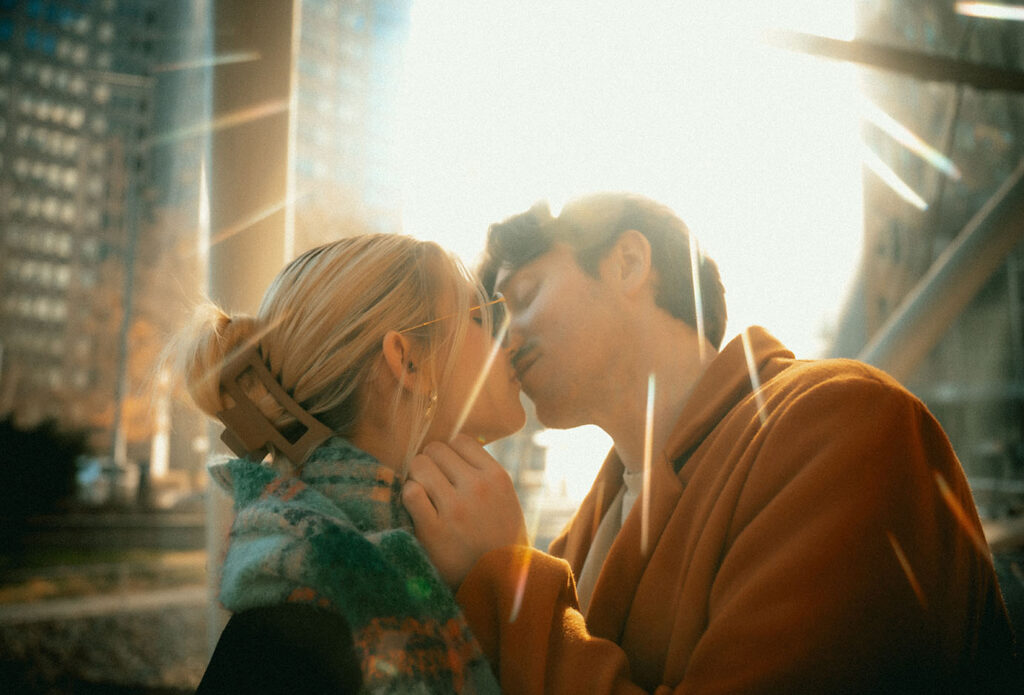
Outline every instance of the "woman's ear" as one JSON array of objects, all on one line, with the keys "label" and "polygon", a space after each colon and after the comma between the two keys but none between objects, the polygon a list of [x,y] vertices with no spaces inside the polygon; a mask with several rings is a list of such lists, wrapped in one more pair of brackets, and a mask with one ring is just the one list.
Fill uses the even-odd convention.
[{"label": "woman's ear", "polygon": [[424,388],[425,378],[413,355],[411,342],[407,336],[393,330],[387,332],[382,341],[382,351],[389,370],[399,384],[405,389],[417,391]]}]

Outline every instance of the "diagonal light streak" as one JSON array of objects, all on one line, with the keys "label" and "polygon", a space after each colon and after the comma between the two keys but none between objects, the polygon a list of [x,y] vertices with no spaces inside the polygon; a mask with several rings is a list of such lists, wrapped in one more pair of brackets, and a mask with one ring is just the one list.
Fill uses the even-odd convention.
[{"label": "diagonal light streak", "polygon": [[503,343],[510,324],[510,316],[506,311],[499,329],[493,340],[493,345],[470,391],[469,396],[464,404],[448,439],[450,443],[461,430],[481,391],[496,357],[503,348]]},{"label": "diagonal light streak", "polygon": [[956,2],[954,6],[955,12],[959,14],[981,18],[1001,19],[1015,21],[1024,21],[1024,5],[986,2]]},{"label": "diagonal light streak", "polygon": [[290,103],[288,99],[268,101],[215,118],[202,123],[171,131],[144,141],[143,146],[159,146],[252,122],[264,118],[288,112]]},{"label": "diagonal light streak", "polygon": [[224,241],[238,234],[274,214],[284,209],[287,201],[282,200],[258,210],[248,217],[218,232],[215,236],[211,237],[209,242],[211,247]]},{"label": "diagonal light streak", "polygon": [[700,275],[700,261],[701,253],[698,240],[691,235],[689,241],[690,262],[695,308],[695,315],[700,365],[705,365],[707,360],[706,349],[706,337]]},{"label": "diagonal light streak", "polygon": [[944,477],[940,472],[935,473],[936,482],[943,500],[950,509],[959,524],[978,551],[984,556],[990,556],[990,551],[984,538],[972,522],[971,518],[956,498]]},{"label": "diagonal light streak", "polygon": [[754,394],[760,420],[763,426],[766,420],[765,406],[761,389],[761,385],[749,335],[749,331],[746,327],[742,332],[741,337],[752,390]]},{"label": "diagonal light streak", "polygon": [[923,608],[927,608],[927,599],[908,559],[895,535],[891,531],[886,531],[886,534],[899,563],[918,601]]},{"label": "diagonal light streak", "polygon": [[872,102],[864,100],[863,107],[863,116],[899,143],[943,173],[955,180],[959,180],[963,177],[961,171],[950,159],[923,140],[919,136]]},{"label": "diagonal light streak", "polygon": [[310,194],[307,192],[296,196],[293,200],[285,199],[266,206],[254,212],[249,216],[238,222],[217,232],[215,236],[210,237],[209,232],[207,232],[210,247],[220,243],[240,233],[246,229],[260,222],[270,216],[285,209],[290,203],[292,204]]},{"label": "diagonal light streak", "polygon": [[653,449],[653,430],[655,387],[655,375],[651,373],[648,380],[648,388],[646,408],[644,439],[643,471],[642,484],[642,509],[641,554],[646,555],[648,551],[649,540],[651,486],[651,472]]},{"label": "diagonal light streak", "polygon": [[[520,612],[524,596],[532,555],[528,552],[524,552],[521,565],[518,570],[512,606],[510,612],[509,623],[514,623]],[[527,532],[528,544],[532,547],[538,531],[540,519],[540,505],[532,505],[527,523]]]},{"label": "diagonal light streak", "polygon": [[922,211],[928,209],[928,203],[905,182],[869,148],[865,147],[863,153],[863,163],[894,191],[899,196]]},{"label": "diagonal light streak", "polygon": [[149,76],[109,71],[86,71],[86,75],[95,81],[126,88],[141,89],[149,89],[153,87],[155,79]]},{"label": "diagonal light streak", "polygon": [[528,552],[522,553],[521,566],[519,567],[512,607],[510,612],[509,623],[514,623],[516,620],[520,611],[525,593],[525,589],[532,555]]},{"label": "diagonal light streak", "polygon": [[257,52],[251,51],[249,52],[239,52],[191,60],[160,64],[153,67],[151,72],[158,73],[195,69],[260,60],[262,56]]}]

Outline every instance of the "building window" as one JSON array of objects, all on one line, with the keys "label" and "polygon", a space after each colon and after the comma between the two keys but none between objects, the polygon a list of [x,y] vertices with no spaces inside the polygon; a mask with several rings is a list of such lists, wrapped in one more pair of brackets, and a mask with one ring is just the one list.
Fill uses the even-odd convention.
[{"label": "building window", "polygon": [[76,65],[80,66],[84,64],[88,57],[88,47],[83,44],[78,44],[72,52],[71,61]]},{"label": "building window", "polygon": [[49,195],[42,204],[42,213],[44,218],[50,222],[55,221],[60,213],[60,204],[57,198]]},{"label": "building window", "polygon": [[[84,240],[81,245],[81,254],[84,259],[91,262],[98,260],[99,254],[99,243],[96,238],[91,237]],[[95,284],[95,277],[91,278],[89,282],[86,282],[86,270],[83,269],[82,284],[90,287]]]},{"label": "building window", "polygon": [[61,217],[61,221],[65,224],[70,224],[74,222],[77,214],[77,206],[72,202],[65,202],[61,209],[60,215]]},{"label": "building window", "polygon": [[84,110],[80,107],[73,107],[68,114],[67,121],[68,126],[74,129],[79,129],[84,121]]}]

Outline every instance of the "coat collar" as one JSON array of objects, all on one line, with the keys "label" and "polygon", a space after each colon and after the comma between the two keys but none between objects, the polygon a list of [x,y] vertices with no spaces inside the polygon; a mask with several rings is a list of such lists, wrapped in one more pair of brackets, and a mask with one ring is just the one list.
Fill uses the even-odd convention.
[{"label": "coat collar", "polygon": [[[654,548],[677,506],[689,475],[684,462],[729,411],[753,390],[748,362],[753,363],[761,385],[777,375],[791,362],[793,355],[765,330],[755,326],[733,339],[714,359],[697,382],[663,451],[653,463],[651,474],[651,498],[646,513],[643,495],[638,499],[611,548],[596,584],[587,621],[593,635],[618,640],[630,607],[630,602],[622,599],[633,595],[647,565],[650,551]],[[551,547],[568,561],[578,575],[600,522],[622,485],[623,465],[613,447],[609,453],[566,535],[553,543]]]},{"label": "coat collar", "polygon": [[751,365],[756,374],[758,383],[762,385],[776,376],[792,362],[793,354],[763,328],[753,325],[729,342],[710,364],[698,381],[684,406],[677,424],[666,445],[665,452],[667,459],[673,462],[676,470],[682,473],[681,478],[685,485],[688,475],[680,470],[685,461],[734,406],[754,390],[754,380],[751,376]]}]

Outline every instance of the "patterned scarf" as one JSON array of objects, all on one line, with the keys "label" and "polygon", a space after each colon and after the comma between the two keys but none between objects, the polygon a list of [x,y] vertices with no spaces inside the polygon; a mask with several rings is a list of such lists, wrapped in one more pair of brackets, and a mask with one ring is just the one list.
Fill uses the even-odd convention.
[{"label": "patterned scarf", "polygon": [[338,611],[350,624],[363,672],[363,693],[499,693],[499,686],[453,597],[413,535],[411,521],[400,501],[401,484],[394,473],[341,437],[333,437],[313,452],[298,475],[283,475],[266,465],[238,459],[211,467],[211,476],[234,497],[236,515],[223,568],[220,601],[231,612],[292,602],[310,603]]}]

